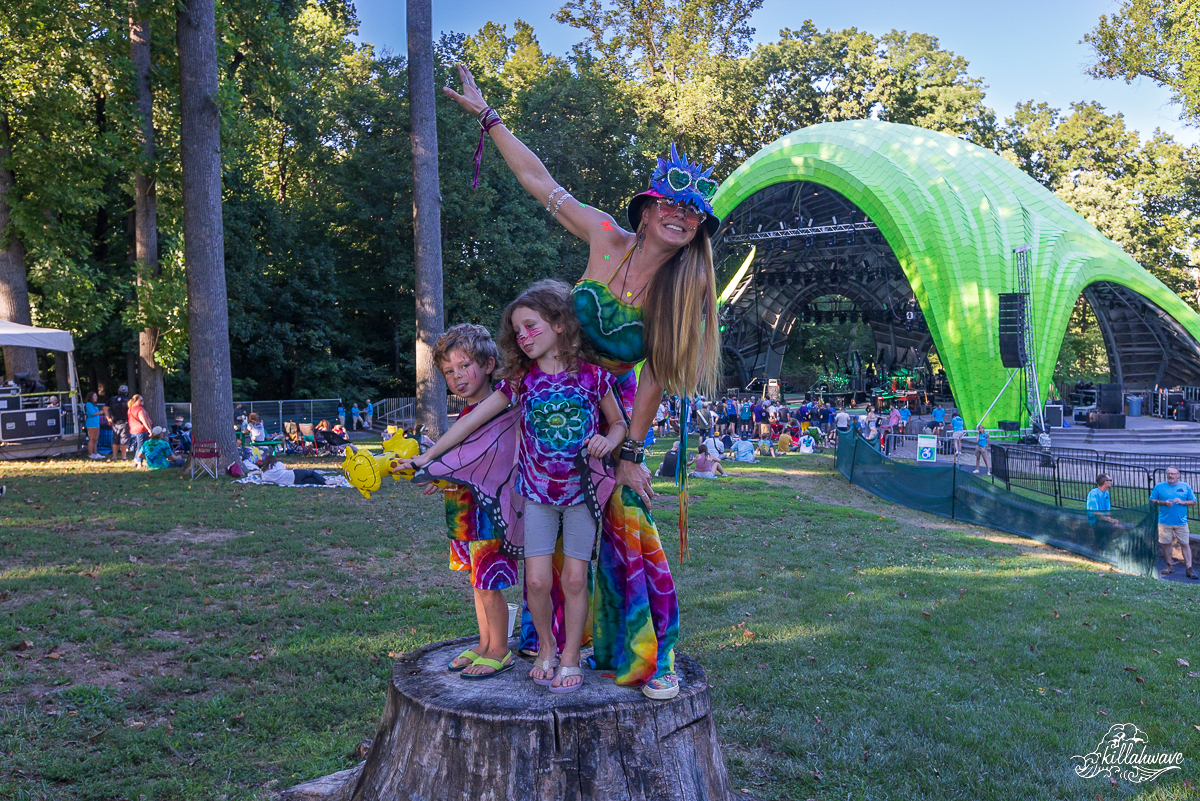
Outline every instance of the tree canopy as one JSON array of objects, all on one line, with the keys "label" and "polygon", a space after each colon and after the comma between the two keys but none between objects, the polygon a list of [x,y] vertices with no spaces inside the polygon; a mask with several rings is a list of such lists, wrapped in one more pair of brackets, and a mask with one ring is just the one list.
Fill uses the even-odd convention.
[{"label": "tree canopy", "polygon": [[[435,49],[437,81],[448,83],[454,61],[468,63],[491,104],[577,198],[616,213],[646,182],[655,157],[672,142],[725,177],[756,150],[793,130],[824,121],[871,118],[921,125],[997,150],[1061,197],[1198,308],[1200,152],[1156,131],[1143,138],[1118,114],[1091,102],[1060,109],[1024,102],[1002,121],[985,102],[986,82],[932,34],[898,31],[878,36],[857,29],[821,30],[808,20],[754,47],[749,19],[762,0],[567,0],[555,18],[582,31],[585,40],[568,54],[545,53],[532,26],[523,20],[490,22],[478,31],[443,34]],[[414,316],[411,169],[405,59],[356,41],[357,19],[347,0],[225,0],[217,14],[226,266],[235,397],[372,397],[412,393]],[[173,8],[145,5],[150,23],[156,157],[147,165],[141,152],[127,8],[105,3],[15,0],[0,5],[0,112],[9,119],[12,225],[2,236],[19,238],[26,251],[34,321],[75,332],[84,388],[113,390],[118,383],[136,383],[137,332],[150,325],[160,331],[157,359],[165,368],[168,399],[186,400],[189,363],[179,164],[178,66],[173,39]],[[489,143],[478,190],[469,185],[479,126],[449,101],[438,98],[438,121],[446,321],[496,324],[505,302],[533,279],[580,276],[588,254],[523,191]],[[1145,75],[1174,89],[1184,113],[1197,116],[1195,1],[1130,0],[1089,35],[1099,59],[1092,73],[1122,77]],[[157,183],[160,273],[141,279],[131,256],[134,176],[141,168]]]}]

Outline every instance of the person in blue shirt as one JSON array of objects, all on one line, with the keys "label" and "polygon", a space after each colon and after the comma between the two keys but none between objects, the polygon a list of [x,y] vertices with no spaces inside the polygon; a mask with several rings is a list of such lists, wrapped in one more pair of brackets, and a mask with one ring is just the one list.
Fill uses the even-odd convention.
[{"label": "person in blue shirt", "polygon": [[941,404],[937,404],[931,414],[933,421],[933,427],[934,433],[940,436],[945,420],[945,410]]},{"label": "person in blue shirt", "polygon": [[88,438],[88,458],[94,460],[105,458],[97,451],[99,438],[100,421],[103,409],[100,404],[97,392],[91,392],[87,397],[85,408],[85,426]]},{"label": "person in blue shirt", "polygon": [[756,457],[756,449],[755,444],[744,435],[735,442],[733,450],[736,462],[747,463],[756,463],[760,460]]},{"label": "person in blue shirt", "polygon": [[363,416],[366,428],[370,431],[373,427],[373,422],[374,408],[373,403],[369,398],[363,411]]},{"label": "person in blue shirt", "polygon": [[987,475],[991,475],[987,452],[988,442],[988,436],[982,422],[976,427],[976,448],[975,452],[976,460],[975,475],[980,472],[979,466],[981,457],[984,466],[987,470]]},{"label": "person in blue shirt", "polygon": [[353,402],[351,409],[351,418],[353,430],[360,430],[363,426],[363,420],[362,420],[360,407],[358,406],[357,402]]},{"label": "person in blue shirt", "polygon": [[1089,491],[1086,500],[1086,506],[1089,524],[1095,526],[1099,520],[1114,524],[1118,522],[1110,516],[1098,513],[1111,511],[1111,502],[1110,491],[1113,482],[1106,474],[1099,474],[1096,479],[1096,486]]},{"label": "person in blue shirt", "polygon": [[345,429],[346,414],[344,406],[339,403],[337,410],[337,415],[340,425]]},{"label": "person in blue shirt", "polygon": [[911,417],[911,411],[906,403],[905,405],[901,406],[899,410],[899,414],[901,423],[901,432],[899,433],[907,434],[908,423]]},{"label": "person in blue shirt", "polygon": [[1180,480],[1180,471],[1175,467],[1169,467],[1166,472],[1166,481],[1158,483],[1152,490],[1150,496],[1150,504],[1158,506],[1158,539],[1163,551],[1165,568],[1162,572],[1163,577],[1173,573],[1172,551],[1174,542],[1179,542],[1184,558],[1186,576],[1191,579],[1198,578],[1193,568],[1187,519],[1188,507],[1196,505],[1197,499],[1190,485]]},{"label": "person in blue shirt", "polygon": [[965,420],[956,411],[951,421],[952,431],[952,436],[954,443],[955,455],[961,455],[961,446],[962,440],[965,436]]}]

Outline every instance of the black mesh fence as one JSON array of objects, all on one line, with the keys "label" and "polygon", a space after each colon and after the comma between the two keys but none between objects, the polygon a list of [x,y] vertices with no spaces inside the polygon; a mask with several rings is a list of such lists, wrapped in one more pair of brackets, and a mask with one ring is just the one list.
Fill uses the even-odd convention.
[{"label": "black mesh fence", "polygon": [[[1026,494],[1016,493],[1000,485],[951,466],[910,464],[888,459],[860,438],[844,437],[839,440],[837,467],[850,482],[888,500],[944,517],[969,522],[1035,540],[1108,564],[1128,573],[1155,576],[1157,512],[1147,504],[1144,490],[1138,506],[1092,514],[1081,508],[1069,508],[1056,504],[1063,494],[1063,482],[1055,480],[1056,459],[1046,468],[1036,453],[1020,459],[1008,459],[1003,468],[1042,488]],[[1089,480],[1094,486],[1094,473]]]}]

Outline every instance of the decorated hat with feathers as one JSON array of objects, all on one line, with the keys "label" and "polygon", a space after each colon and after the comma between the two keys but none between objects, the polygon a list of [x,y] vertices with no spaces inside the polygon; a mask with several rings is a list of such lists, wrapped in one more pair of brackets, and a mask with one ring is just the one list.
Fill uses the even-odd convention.
[{"label": "decorated hat with feathers", "polygon": [[658,158],[656,167],[651,177],[648,189],[634,196],[628,205],[627,214],[630,223],[635,231],[639,227],[644,206],[651,199],[664,198],[677,203],[689,205],[706,215],[705,226],[710,238],[719,230],[720,221],[714,213],[711,203],[719,184],[710,178],[713,168],[704,169],[699,162],[689,162],[686,156],[679,154],[674,143],[671,143],[669,159]]}]

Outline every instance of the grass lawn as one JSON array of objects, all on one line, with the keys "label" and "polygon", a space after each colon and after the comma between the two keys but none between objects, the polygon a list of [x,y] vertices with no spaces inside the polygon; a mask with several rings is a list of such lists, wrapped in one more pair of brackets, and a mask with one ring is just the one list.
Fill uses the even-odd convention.
[{"label": "grass lawn", "polygon": [[[692,481],[691,561],[674,567],[682,612],[681,650],[698,658],[712,680],[716,720],[735,787],[764,799],[1195,799],[1200,776],[1200,600],[1188,586],[1128,576],[1031,542],[932,517],[881,501],[845,483],[828,456],[791,456],[731,469],[731,478]],[[66,460],[4,465],[0,523],[0,799],[268,799],[277,789],[356,764],[355,746],[375,733],[393,653],[473,631],[466,579],[448,572],[440,497],[423,497],[407,483],[388,484],[368,502],[352,490],[259,487],[133,471],[127,466]],[[1112,724],[1127,722],[1146,731],[1148,752],[1182,751],[1184,766],[1145,786],[1074,777],[1070,757],[1091,751]],[[677,556],[676,498],[663,496],[655,506],[668,554]],[[333,467],[334,460],[288,460],[296,466]]]}]

